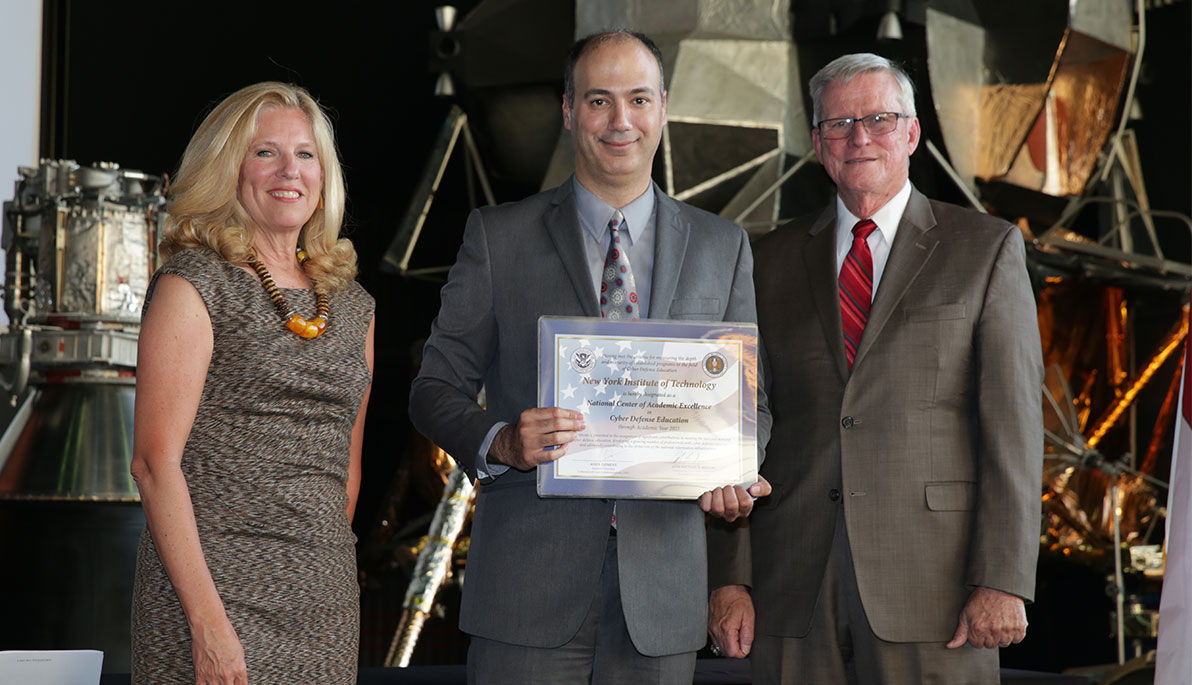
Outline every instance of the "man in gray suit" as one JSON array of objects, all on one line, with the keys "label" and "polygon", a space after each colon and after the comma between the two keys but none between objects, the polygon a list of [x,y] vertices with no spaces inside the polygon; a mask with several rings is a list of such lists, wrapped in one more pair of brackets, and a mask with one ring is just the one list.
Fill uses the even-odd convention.
[{"label": "man in gray suit", "polygon": [[[562,116],[575,145],[575,176],[562,185],[519,202],[474,211],[468,219],[462,247],[441,294],[442,304],[424,351],[422,369],[411,390],[410,417],[419,430],[453,456],[479,484],[460,626],[472,636],[468,669],[470,682],[517,683],[626,682],[691,683],[695,651],[704,645],[707,598],[704,511],[728,519],[749,515],[754,497],[769,494],[768,484],[720,487],[701,496],[700,502],[538,498],[535,486],[537,465],[563,456],[584,420],[578,411],[536,407],[537,318],[541,315],[602,316],[600,293],[615,227],[636,283],[625,315],[643,318],[754,322],[755,318],[751,251],[744,231],[732,223],[669,198],[650,181],[653,159],[667,115],[660,53],[648,37],[612,31],[577,41],[569,57]],[[764,446],[769,417],[759,401],[759,444]],[[487,409],[475,403],[480,387],[486,388]]]},{"label": "man in gray suit", "polygon": [[998,683],[997,648],[1022,640],[1026,627],[1024,604],[1033,594],[1038,542],[1042,440],[1040,341],[1021,234],[1007,222],[925,198],[908,182],[908,163],[921,138],[910,81],[901,69],[877,55],[857,54],[836,59],[812,78],[814,150],[837,189],[837,202],[815,215],[795,221],[758,240],[756,283],[773,429],[763,470],[774,494],[759,503],[747,525],[714,530],[710,537],[712,586],[710,627],[715,645],[731,657],[752,654],[755,683]]}]

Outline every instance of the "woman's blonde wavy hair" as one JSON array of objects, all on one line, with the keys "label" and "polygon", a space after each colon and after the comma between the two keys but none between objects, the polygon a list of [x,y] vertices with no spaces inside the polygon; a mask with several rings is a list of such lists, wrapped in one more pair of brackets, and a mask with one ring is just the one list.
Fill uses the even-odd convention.
[{"label": "woman's blonde wavy hair", "polygon": [[158,248],[162,262],[183,249],[207,246],[233,264],[246,264],[254,242],[255,225],[238,198],[239,174],[243,159],[255,135],[260,111],[275,108],[294,108],[304,113],[310,125],[323,174],[322,207],[317,209],[300,232],[299,243],[311,258],[304,266],[317,291],[327,293],[345,288],[357,274],[357,256],[351,241],[339,237],[345,206],[345,185],[331,124],[325,112],[304,88],[278,82],[265,82],[247,86],[227,97],[208,114],[188,144],[168,194],[168,216],[165,234]]}]

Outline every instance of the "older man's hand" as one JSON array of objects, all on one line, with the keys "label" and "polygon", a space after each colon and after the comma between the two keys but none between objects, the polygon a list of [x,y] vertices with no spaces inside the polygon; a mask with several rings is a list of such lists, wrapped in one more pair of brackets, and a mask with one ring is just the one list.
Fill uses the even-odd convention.
[{"label": "older man's hand", "polygon": [[708,628],[713,640],[713,651],[723,656],[731,658],[746,658],[750,653],[754,637],[754,608],[751,596],[747,588],[742,585],[728,585],[717,588],[710,594]]},{"label": "older man's hand", "polygon": [[961,647],[966,643],[978,648],[1005,647],[1022,641],[1025,637],[1027,625],[1024,602],[1020,597],[987,587],[978,587],[973,591],[962,610],[954,637],[945,646],[950,649]]}]

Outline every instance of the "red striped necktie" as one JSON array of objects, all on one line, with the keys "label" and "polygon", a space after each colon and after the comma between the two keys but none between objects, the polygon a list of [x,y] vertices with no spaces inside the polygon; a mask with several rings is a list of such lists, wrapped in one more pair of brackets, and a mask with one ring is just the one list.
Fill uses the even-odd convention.
[{"label": "red striped necktie", "polygon": [[878,226],[870,219],[863,219],[856,224],[852,230],[854,236],[852,245],[841,268],[839,279],[840,298],[843,330],[848,364],[851,370],[867,320],[872,298],[873,282],[873,272],[872,255],[866,239]]}]

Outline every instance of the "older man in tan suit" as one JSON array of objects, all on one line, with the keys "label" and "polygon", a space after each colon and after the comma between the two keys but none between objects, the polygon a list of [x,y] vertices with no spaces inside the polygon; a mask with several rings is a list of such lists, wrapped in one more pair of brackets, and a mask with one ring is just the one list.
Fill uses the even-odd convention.
[{"label": "older man in tan suit", "polygon": [[909,158],[921,140],[911,84],[903,71],[883,57],[861,53],[836,59],[812,78],[814,149],[839,192],[833,206],[776,230],[755,244],[759,323],[765,350],[773,428],[763,472],[774,488],[772,496],[759,502],[748,526],[712,528],[710,631],[716,647],[731,657],[752,654],[755,683],[997,683],[997,648],[1022,640],[1026,627],[1024,602],[1032,599],[1037,555],[1042,444],[1040,343],[1021,236],[1011,224],[982,214],[926,199],[908,181]]}]

